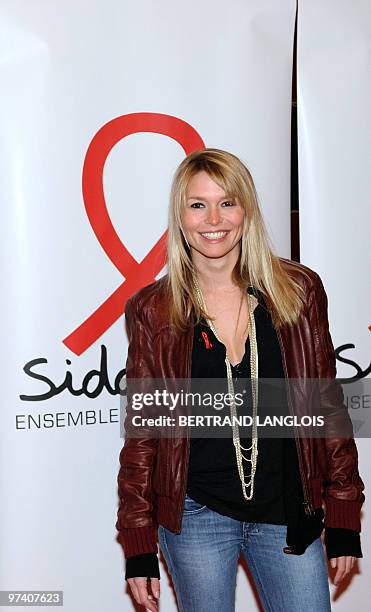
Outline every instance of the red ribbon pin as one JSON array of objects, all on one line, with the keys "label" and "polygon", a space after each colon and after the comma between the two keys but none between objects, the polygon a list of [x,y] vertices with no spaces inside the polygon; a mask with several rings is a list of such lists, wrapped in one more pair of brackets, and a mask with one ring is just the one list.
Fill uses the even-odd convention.
[{"label": "red ribbon pin", "polygon": [[201,334],[204,340],[206,349],[208,349],[212,348],[212,344],[209,339],[207,333],[204,331],[202,331]]}]

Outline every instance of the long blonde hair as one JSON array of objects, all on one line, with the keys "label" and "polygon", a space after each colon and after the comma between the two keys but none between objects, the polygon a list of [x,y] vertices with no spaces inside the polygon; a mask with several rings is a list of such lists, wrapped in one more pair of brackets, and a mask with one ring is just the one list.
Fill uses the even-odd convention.
[{"label": "long blonde hair", "polygon": [[173,178],[171,189],[168,225],[167,256],[168,271],[166,285],[169,303],[170,323],[177,332],[185,332],[190,328],[192,312],[198,321],[200,316],[210,316],[199,308],[192,279],[195,269],[187,243],[182,232],[182,212],[185,206],[189,181],[198,172],[205,171],[225,192],[230,197],[237,198],[245,211],[240,253],[232,274],[234,282],[242,288],[251,285],[261,291],[271,312],[273,324],[277,327],[285,323],[295,323],[303,304],[303,288],[286,271],[272,249],[260,208],[257,194],[251,173],[238,157],[228,152],[212,147],[190,153],[179,165]]}]

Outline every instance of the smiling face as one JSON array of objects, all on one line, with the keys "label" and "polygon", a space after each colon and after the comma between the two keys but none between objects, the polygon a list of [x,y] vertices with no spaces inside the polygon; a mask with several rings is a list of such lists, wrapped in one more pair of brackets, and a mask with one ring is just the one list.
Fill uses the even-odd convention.
[{"label": "smiling face", "polygon": [[227,195],[221,187],[204,171],[200,171],[192,177],[188,184],[185,207],[182,213],[182,224],[187,240],[192,248],[202,255],[209,258],[220,258],[228,254],[234,249],[239,250],[239,242],[242,235],[245,213],[244,209],[238,201]]}]

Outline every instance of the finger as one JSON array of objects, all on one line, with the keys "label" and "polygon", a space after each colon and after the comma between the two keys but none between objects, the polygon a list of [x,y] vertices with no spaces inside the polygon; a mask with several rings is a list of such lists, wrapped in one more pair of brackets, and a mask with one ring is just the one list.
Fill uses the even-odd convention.
[{"label": "finger", "polygon": [[350,572],[352,568],[353,564],[355,558],[352,556],[346,556],[342,557],[344,569],[344,576],[350,573]]},{"label": "finger", "polygon": [[160,581],[158,578],[152,577],[151,580],[151,589],[154,596],[158,599],[160,596]]},{"label": "finger", "polygon": [[152,612],[158,612],[158,606],[157,602],[153,599],[151,600],[147,599],[147,602],[143,604],[145,606],[146,610],[150,610]]},{"label": "finger", "polygon": [[353,566],[354,558],[355,557],[349,556],[348,558],[347,556],[346,573],[350,573],[351,570]]},{"label": "finger", "polygon": [[334,578],[334,582],[336,585],[340,581],[343,569],[342,570],[341,558],[336,558],[336,572]]},{"label": "finger", "polygon": [[138,604],[139,602],[140,604],[139,593],[135,580],[136,582],[136,578],[130,578],[126,581],[128,582],[133,595]]},{"label": "finger", "polygon": [[337,585],[341,582],[344,577],[344,572],[340,570],[338,570],[334,578],[334,584]]},{"label": "finger", "polygon": [[157,602],[152,595],[149,594],[147,598],[147,602],[142,605],[146,605],[146,609],[156,612],[158,611],[158,604]]},{"label": "finger", "polygon": [[349,573],[351,566],[351,559],[350,557],[346,557],[345,560],[345,566],[344,571],[345,575]]},{"label": "finger", "polygon": [[147,581],[145,577],[144,582],[142,580],[138,585],[139,595],[140,599],[139,603],[141,604],[153,612],[157,612],[158,607],[156,602],[153,598],[153,596],[148,593],[147,586]]},{"label": "finger", "polygon": [[337,559],[337,571],[334,579],[334,583],[337,584],[342,580],[345,574],[345,568],[346,566],[345,557],[340,557],[338,558]]},{"label": "finger", "polygon": [[330,561],[331,567],[334,568],[335,568],[337,564],[336,559],[337,558],[331,558]]}]

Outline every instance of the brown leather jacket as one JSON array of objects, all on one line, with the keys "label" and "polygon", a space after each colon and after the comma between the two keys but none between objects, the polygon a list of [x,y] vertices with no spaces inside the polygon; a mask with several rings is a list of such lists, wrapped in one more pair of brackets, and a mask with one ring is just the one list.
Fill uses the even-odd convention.
[{"label": "brown leather jacket", "polygon": [[[325,526],[346,528],[360,531],[360,510],[364,500],[364,484],[358,473],[358,456],[349,417],[340,385],[335,386],[330,382],[336,377],[336,359],[329,329],[326,294],[320,276],[308,267],[280,257],[281,264],[305,287],[306,305],[295,325],[283,325],[277,331],[286,379],[330,379],[328,386],[321,384],[321,414],[325,414],[327,438],[296,436],[297,449],[307,514],[312,514],[315,508],[325,507]],[[180,533],[186,488],[190,442],[189,437],[165,438],[135,438],[127,436],[120,455],[120,468],[118,476],[119,507],[116,526],[125,557],[157,551],[157,528],[160,523],[173,532]],[[177,337],[170,329],[163,277],[140,290],[127,301],[125,312],[129,344],[126,367],[126,378],[189,378],[191,374],[191,358],[193,338],[193,328],[187,333]],[[312,401],[311,394],[303,399],[302,389],[297,393],[289,391],[289,403],[292,414],[300,414],[300,406]],[[341,438],[330,433],[343,421],[349,421],[348,435]]]}]

